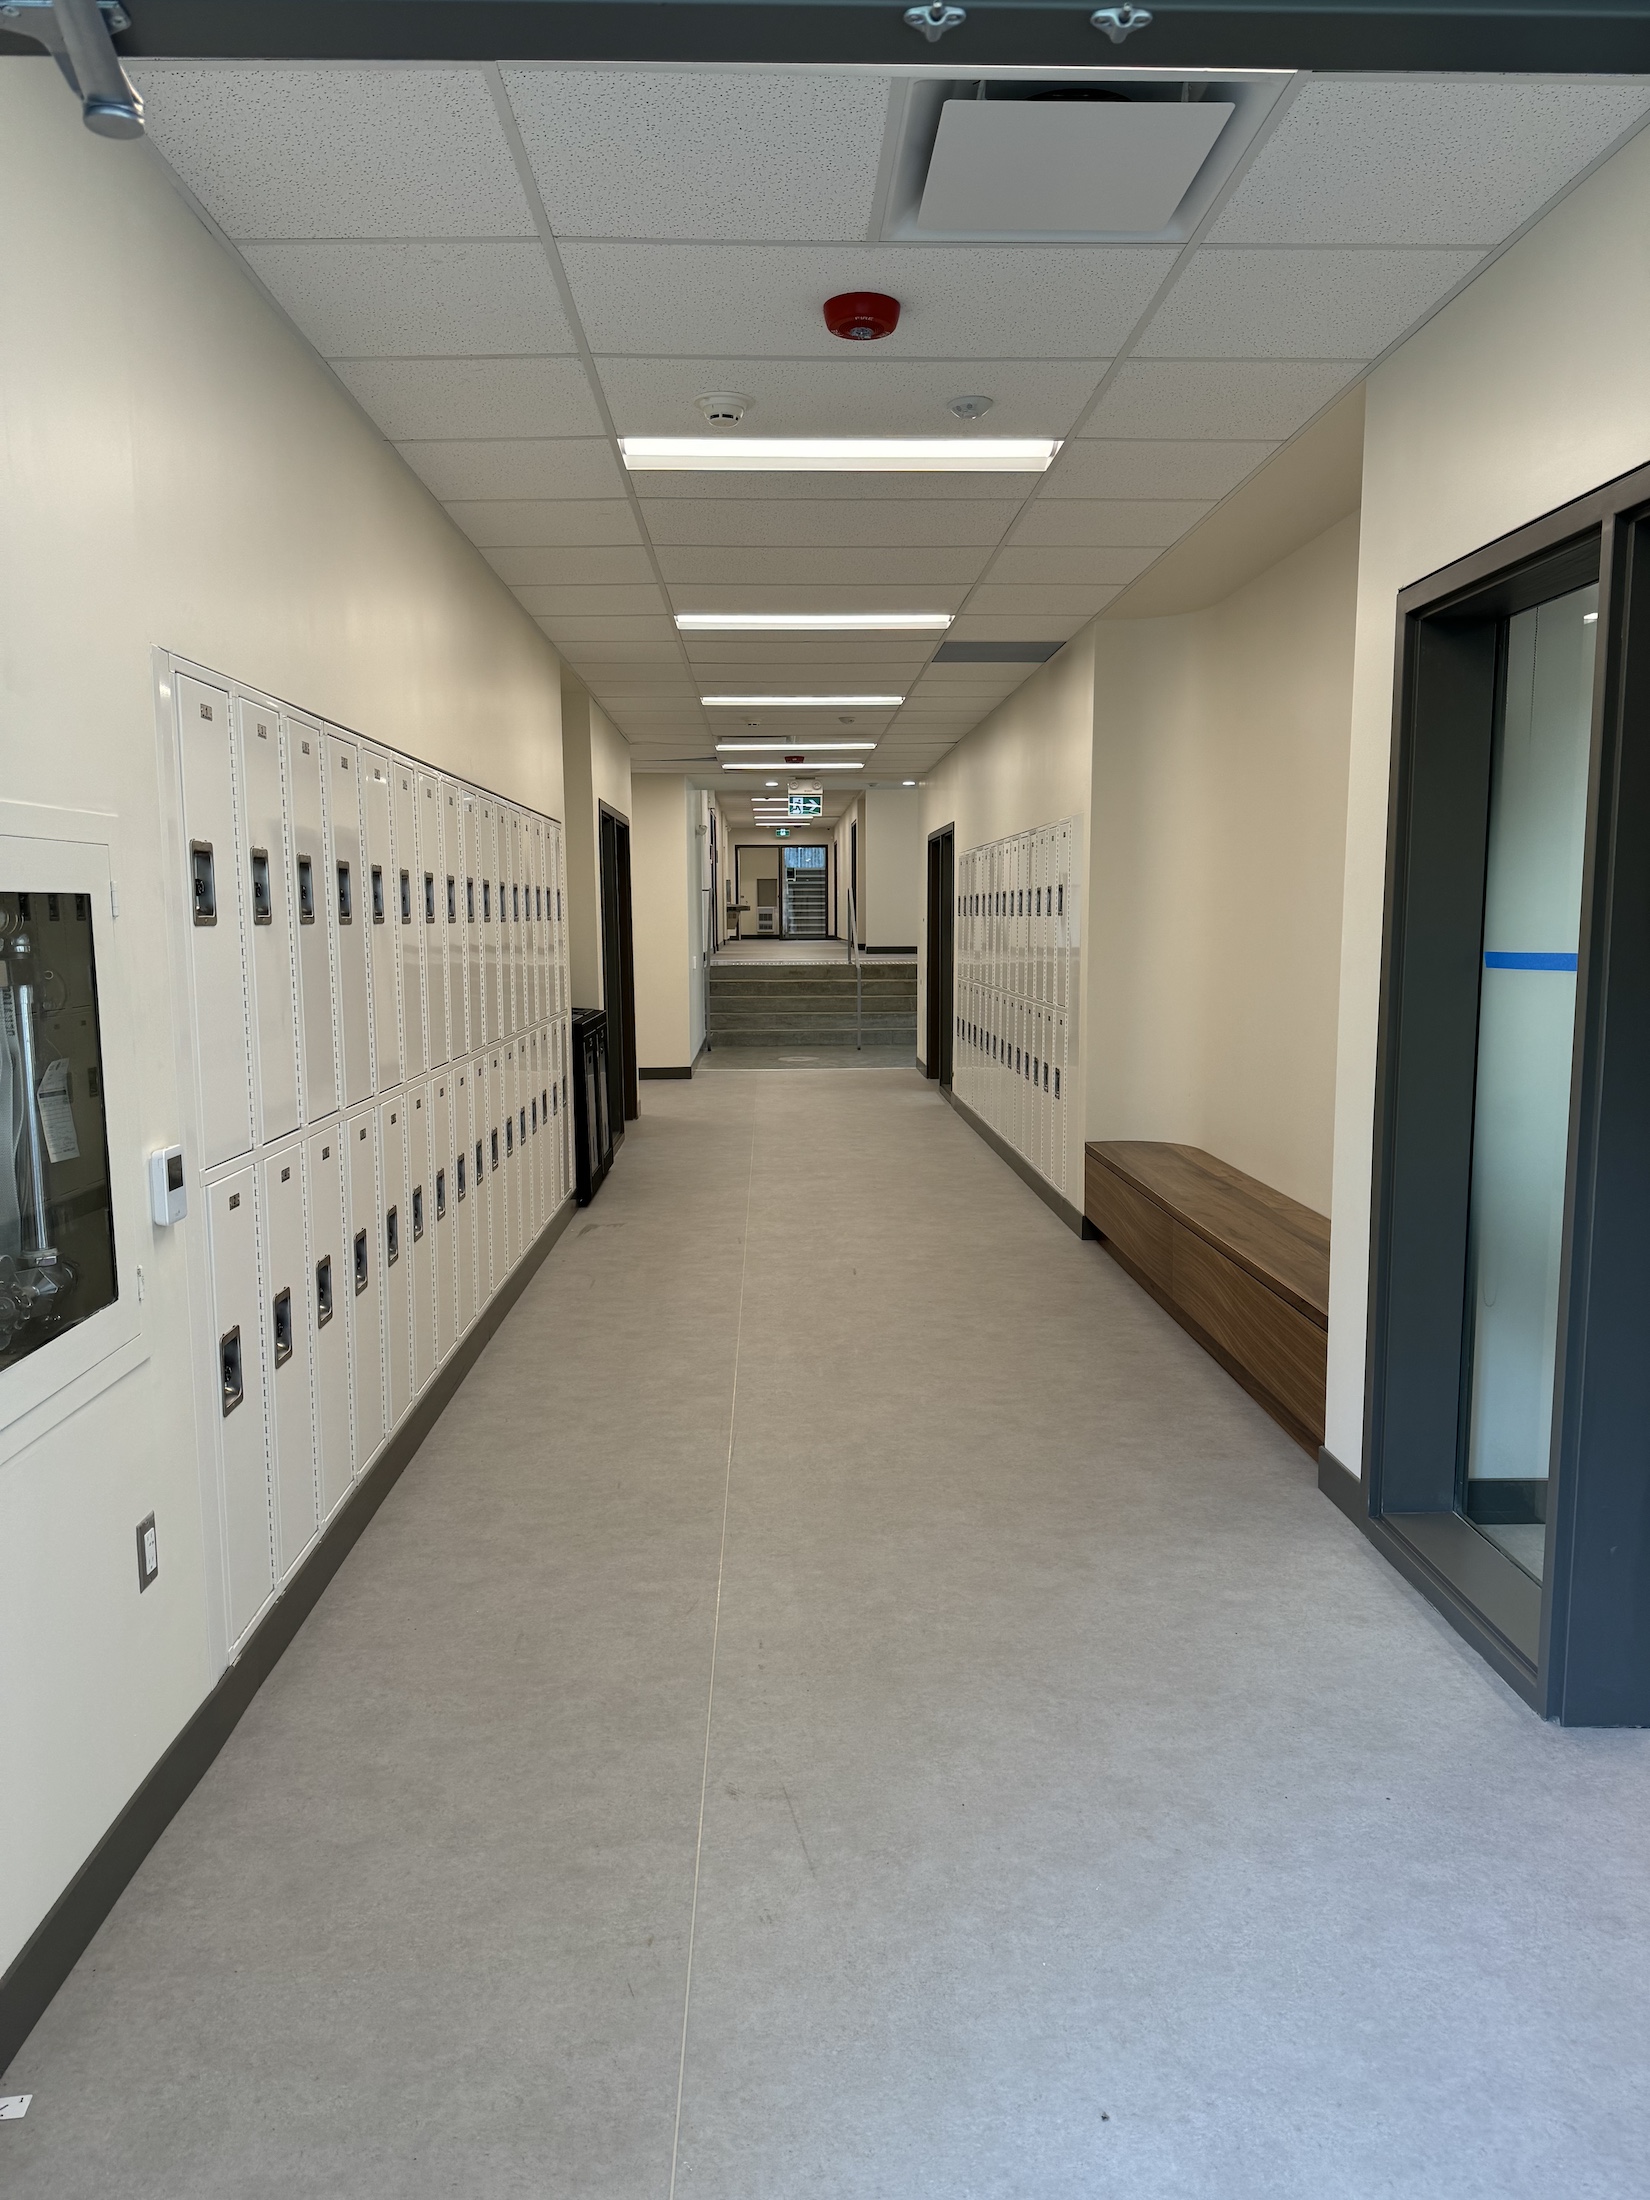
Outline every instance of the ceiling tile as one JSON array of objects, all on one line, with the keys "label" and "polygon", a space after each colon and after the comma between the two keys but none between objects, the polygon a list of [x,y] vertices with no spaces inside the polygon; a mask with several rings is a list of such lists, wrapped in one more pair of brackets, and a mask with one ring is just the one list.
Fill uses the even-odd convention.
[{"label": "ceiling tile", "polygon": [[314,346],[327,357],[571,353],[576,347],[542,251],[536,242],[315,241],[246,244],[244,258]]},{"label": "ceiling tile", "polygon": [[970,601],[981,613],[998,612],[1012,615],[1022,612],[1034,613],[1043,608],[1076,613],[1097,610],[1117,590],[1088,584],[1040,583],[1036,585],[1006,582],[987,581],[975,590]]},{"label": "ceiling tile", "polygon": [[1357,368],[1340,362],[1278,362],[1130,361],[1121,368],[1101,398],[1087,426],[1094,435],[1127,438],[1194,438],[1280,440],[1291,435],[1355,378]]},{"label": "ceiling tile", "polygon": [[992,499],[1019,503],[1037,486],[1042,474],[980,475],[961,473],[894,474],[702,473],[683,471],[639,472],[632,476],[639,495],[649,502],[793,502],[800,507],[815,503],[952,503],[979,499],[986,484]]},{"label": "ceiling tile", "polygon": [[645,547],[632,546],[562,548],[546,546],[519,548],[490,548],[485,555],[502,580],[513,587],[622,583],[653,584],[653,571]]},{"label": "ceiling tile", "polygon": [[1072,613],[1052,614],[1045,611],[1032,615],[981,614],[966,612],[956,622],[947,639],[962,641],[1000,641],[1064,642],[1086,623],[1086,615]]},{"label": "ceiling tile", "polygon": [[619,644],[633,640],[672,640],[675,634],[673,622],[666,616],[596,616],[581,614],[577,616],[540,617],[537,623],[554,643],[564,639],[570,644],[586,642]]},{"label": "ceiling tile", "polygon": [[601,434],[603,423],[578,359],[533,357],[477,359],[395,359],[344,361],[335,370],[387,436],[394,440],[478,438],[589,437]]},{"label": "ceiling tile", "polygon": [[643,498],[643,516],[653,541],[659,545],[707,544],[721,546],[776,545],[857,547],[862,544],[925,546],[993,545],[1006,530],[1018,507],[1013,501],[979,498],[971,501],[929,504],[913,502],[856,506],[852,504],[696,501],[658,502]]},{"label": "ceiling tile", "polygon": [[1048,475],[1038,503],[1054,498],[1193,498],[1211,502],[1225,495],[1266,459],[1277,446],[1270,441],[1155,441],[1112,438],[1104,440],[1078,440],[1067,444]]},{"label": "ceiling tile", "polygon": [[[607,500],[606,516],[582,509],[580,515],[599,525],[611,524],[617,511],[631,512],[624,494],[624,478],[611,445],[604,438],[548,439],[419,440],[400,445],[403,457],[443,501],[548,499]],[[592,540],[639,540],[633,519],[624,535],[597,534]],[[574,539],[563,533],[538,538],[553,542]]]},{"label": "ceiling tile", "polygon": [[1144,332],[1135,350],[1137,359],[1174,358],[1367,360],[1386,348],[1469,274],[1480,256],[1475,251],[1282,248],[1206,248],[1198,252]]},{"label": "ceiling tile", "polygon": [[1155,549],[1060,548],[1018,546],[1003,550],[993,562],[989,583],[1061,583],[1092,587],[1121,586],[1132,580],[1161,554]]},{"label": "ceiling tile", "polygon": [[696,675],[711,685],[771,684],[774,674],[783,672],[785,689],[827,684],[834,688],[853,684],[856,670],[877,680],[903,672],[912,676],[928,661],[933,644],[921,639],[914,648],[908,639],[872,636],[838,649],[815,637],[796,645],[760,642],[736,649],[709,637],[681,637]]},{"label": "ceiling tile", "polygon": [[661,609],[663,600],[656,585],[641,586],[624,584],[556,587],[530,586],[518,587],[515,593],[528,611],[540,619],[577,618],[590,615],[647,615]]},{"label": "ceiling tile", "polygon": [[1155,247],[1064,249],[621,244],[569,244],[563,259],[593,351],[659,356],[835,359],[845,348],[825,327],[821,304],[834,293],[855,288],[888,291],[902,302],[900,326],[879,348],[879,359],[1083,359],[1099,369],[1129,335],[1175,258]]},{"label": "ceiling tile", "polygon": [[235,239],[325,237],[532,237],[535,227],[484,76],[478,69],[340,68],[261,64],[207,68],[128,63],[145,101],[147,135],[228,234]]},{"label": "ceiling tile", "polygon": [[887,359],[867,345],[838,344],[838,358],[790,360],[663,359],[605,356],[596,365],[619,433],[658,434],[701,432],[705,423],[694,402],[704,393],[737,392],[752,400],[744,428],[760,434],[956,434],[959,422],[946,410],[951,401],[965,395],[992,397],[995,402],[981,433],[1062,437],[1092,395],[1105,362],[1033,362],[964,366],[948,361]]},{"label": "ceiling tile", "polygon": [[[982,569],[989,552],[985,544],[959,548],[890,548],[881,546],[729,548],[694,545],[663,547],[659,553],[660,567],[668,584],[685,583],[700,587],[733,586],[741,595],[713,608],[767,608],[745,600],[744,589],[759,584],[771,591],[794,584],[852,584],[932,591],[973,581]],[[944,609],[949,605],[912,596],[908,602],[866,604],[867,609]]]},{"label": "ceiling tile", "polygon": [[1307,82],[1210,232],[1217,243],[1492,244],[1520,225],[1650,108],[1650,89],[1642,83],[1536,83],[1516,81],[1378,82],[1353,80]]},{"label": "ceiling tile", "polygon": [[[583,536],[596,543],[640,540],[629,506],[575,501],[564,504],[545,500],[518,500],[454,500],[446,510],[475,543],[483,549],[564,545]],[[620,515],[630,523],[628,530],[621,528]]]},{"label": "ceiling tile", "polygon": [[1022,514],[1011,539],[1015,545],[1104,547],[1123,546],[1162,546],[1174,541],[1208,511],[1208,504],[1186,500],[1167,501],[1118,499],[1102,500],[1067,499],[1046,503],[1039,499]]},{"label": "ceiling tile", "polygon": [[[906,585],[894,591],[887,584],[853,585],[790,582],[776,587],[747,582],[734,589],[725,583],[710,584],[672,581],[669,590],[672,610],[680,612],[723,610],[733,603],[745,610],[803,612],[873,612],[896,608],[954,612],[960,605],[969,583]],[[800,634],[789,638],[794,647],[812,648],[816,637]],[[844,638],[861,644],[867,636],[851,636]]]},{"label": "ceiling tile", "polygon": [[697,238],[850,239],[864,237],[872,215],[890,86],[887,78],[814,73],[505,68],[504,79],[540,193],[558,235],[676,239]]}]

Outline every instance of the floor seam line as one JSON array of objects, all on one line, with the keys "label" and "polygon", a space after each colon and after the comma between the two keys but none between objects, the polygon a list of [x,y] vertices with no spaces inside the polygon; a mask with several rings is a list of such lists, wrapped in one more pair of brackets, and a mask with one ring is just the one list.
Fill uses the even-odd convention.
[{"label": "floor seam line", "polygon": [[753,1091],[745,1218],[741,1250],[741,1271],[736,1316],[729,1414],[729,1425],[705,1723],[705,1733],[688,1936],[678,2074],[668,2192],[668,2200],[675,2200],[689,2023],[711,1739],[732,1472],[736,1433],[737,1398],[754,1176],[756,1105]]}]

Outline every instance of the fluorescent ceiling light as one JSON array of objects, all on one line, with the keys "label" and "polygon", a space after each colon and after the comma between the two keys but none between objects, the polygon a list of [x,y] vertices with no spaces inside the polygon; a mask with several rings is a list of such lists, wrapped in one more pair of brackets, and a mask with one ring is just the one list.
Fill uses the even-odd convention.
[{"label": "fluorescent ceiling light", "polygon": [[[861,770],[865,768],[862,761],[822,760],[816,763],[810,762],[806,768],[810,773],[818,771]],[[754,762],[737,762],[724,760],[720,768],[726,771],[766,771],[772,768],[770,763]]]},{"label": "fluorescent ceiling light", "polygon": [[916,472],[943,471],[1042,473],[1062,446],[1056,439],[976,436],[960,437],[812,437],[790,438],[742,436],[634,437],[619,437],[619,449],[628,470]]},{"label": "fluorescent ceiling light", "polygon": [[811,754],[820,750],[870,751],[878,744],[872,739],[828,739],[816,741],[809,738],[792,736],[767,739],[745,738],[719,740],[715,745],[718,753],[768,754],[770,765],[774,760],[772,752],[796,751]]},{"label": "fluorescent ceiling light", "polygon": [[701,696],[700,700],[703,707],[746,708],[872,708],[895,709],[902,707],[905,697],[898,695],[875,694],[821,695],[748,695],[715,694]]},{"label": "fluorescent ceiling light", "polygon": [[792,613],[717,613],[677,613],[674,620],[681,632],[828,632],[891,631],[936,632],[949,628],[953,615],[941,612]]}]

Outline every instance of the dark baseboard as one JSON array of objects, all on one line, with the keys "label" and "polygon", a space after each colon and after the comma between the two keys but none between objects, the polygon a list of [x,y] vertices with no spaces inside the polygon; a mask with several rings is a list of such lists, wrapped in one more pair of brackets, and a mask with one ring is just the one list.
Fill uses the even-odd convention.
[{"label": "dark baseboard", "polygon": [[975,1132],[1051,1209],[1067,1227],[1080,1237],[1094,1237],[1097,1233],[1078,1207],[1066,1199],[1030,1164],[965,1103],[960,1100],[950,1086],[940,1084],[940,1094]]},{"label": "dark baseboard", "polygon": [[1369,1515],[1365,1486],[1325,1447],[1318,1447],[1318,1487],[1343,1511],[1401,1576],[1438,1611],[1444,1619],[1523,1701],[1539,1712],[1543,1710],[1538,1675],[1521,1653],[1456,1592],[1452,1584],[1384,1521]]},{"label": "dark baseboard", "polygon": [[203,1776],[352,1548],[575,1213],[577,1204],[569,1198],[546,1226],[343,1506],[244,1647],[144,1780],[0,1980],[0,2073],[8,2066],[165,1828]]},{"label": "dark baseboard", "polygon": [[918,951],[916,944],[904,946],[862,946],[859,951],[862,957],[887,956],[915,957]]},{"label": "dark baseboard", "polygon": [[641,1081],[666,1080],[689,1080],[693,1074],[693,1065],[661,1067],[638,1067],[637,1075]]}]

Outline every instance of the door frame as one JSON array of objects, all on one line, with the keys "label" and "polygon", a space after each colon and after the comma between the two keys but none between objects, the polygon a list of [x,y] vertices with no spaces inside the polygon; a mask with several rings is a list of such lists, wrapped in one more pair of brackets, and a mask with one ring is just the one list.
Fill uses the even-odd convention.
[{"label": "door frame", "polygon": [[629,819],[602,800],[598,818],[603,992],[608,1028],[609,1123],[613,1126],[615,1146],[623,1138],[623,1124],[640,1116],[636,1050],[634,946]]},{"label": "door frame", "polygon": [[945,1090],[951,1090],[953,1079],[955,992],[955,821],[930,832],[927,843],[926,1016],[924,1071]]}]

